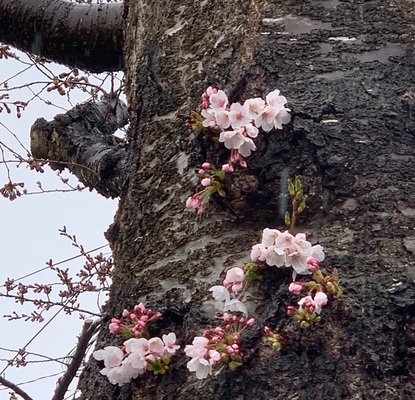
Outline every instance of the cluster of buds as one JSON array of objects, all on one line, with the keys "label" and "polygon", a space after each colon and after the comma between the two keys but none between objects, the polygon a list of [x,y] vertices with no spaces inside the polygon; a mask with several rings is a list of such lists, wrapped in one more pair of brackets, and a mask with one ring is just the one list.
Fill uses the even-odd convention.
[{"label": "cluster of buds", "polygon": [[176,345],[176,335],[172,332],[167,335],[163,335],[162,338],[156,337],[150,337],[147,328],[148,323],[153,322],[161,318],[162,314],[146,308],[142,302],[134,307],[133,313],[125,309],[122,314],[123,320],[116,318],[112,318],[109,328],[111,333],[122,336],[125,340],[121,346],[108,346],[103,349],[94,352],[93,356],[96,360],[104,362],[104,368],[99,372],[103,375],[107,377],[110,383],[114,384],[122,385],[129,382],[146,371],[151,371],[155,374],[165,374],[169,368],[170,360],[180,346]]},{"label": "cluster of buds", "polygon": [[[194,130],[200,131],[208,129],[214,140],[224,144],[226,148],[230,150],[230,156],[227,162],[218,170],[214,170],[214,176],[219,172],[233,172],[236,167],[246,168],[247,164],[245,158],[251,155],[251,152],[256,150],[256,146],[253,140],[259,135],[259,129],[268,132],[273,129],[282,129],[282,125],[288,123],[291,119],[290,110],[285,107],[287,100],[284,96],[281,96],[279,90],[274,90],[267,95],[265,100],[258,98],[247,99],[242,105],[238,102],[230,104],[225,92],[209,86],[201,97],[201,114],[192,113],[192,126]],[[218,181],[213,179],[211,192],[204,190],[194,195],[187,200],[186,207],[196,209],[200,213],[204,211],[205,205],[213,193],[217,192],[224,197],[223,175]],[[208,180],[211,176],[207,176],[202,179],[209,187]],[[213,187],[213,182],[217,182],[218,188]]]},{"label": "cluster of buds", "polygon": [[220,196],[225,197],[224,185],[225,173],[228,172],[226,168],[219,170],[213,167],[211,163],[205,161],[197,173],[200,179],[200,183],[203,188],[201,191],[188,198],[186,202],[186,208],[198,210],[197,211],[199,214],[204,212],[206,205],[211,197],[214,193],[218,193]]},{"label": "cluster of buds", "polygon": [[[14,183],[10,181],[4,185],[0,190],[0,194],[4,197],[9,199],[11,201],[15,200],[16,198],[22,196],[22,191],[18,188],[24,188],[24,182]],[[23,194],[25,193],[25,189],[23,189]]]},{"label": "cluster of buds", "polygon": [[328,294],[336,298],[342,297],[342,288],[340,288],[338,270],[336,269],[329,275],[325,276],[319,268],[318,260],[310,257],[308,261],[309,265],[309,269],[312,273],[312,280],[305,282],[292,282],[289,286],[289,291],[295,295],[300,295],[305,291],[307,294],[298,301],[298,308],[290,305],[287,309],[287,314],[299,321],[302,328],[307,328],[316,323],[320,322],[321,318],[320,316],[323,306],[327,304],[328,300]]},{"label": "cluster of buds", "polygon": [[159,311],[155,312],[151,309],[147,309],[143,303],[140,303],[135,306],[132,312],[126,309],[122,313],[123,320],[116,318],[112,318],[109,328],[110,332],[114,334],[119,335],[127,339],[135,337],[139,338],[148,336],[147,327],[148,323],[153,322],[161,318],[163,316]]},{"label": "cluster of buds", "polygon": [[273,330],[268,326],[265,326],[263,330],[265,339],[267,343],[271,345],[276,351],[280,351],[282,349],[282,345],[283,339],[281,335]]},{"label": "cluster of buds", "polygon": [[242,355],[239,344],[241,334],[245,329],[249,329],[254,323],[254,319],[247,320],[241,316],[241,318],[224,313],[223,317],[224,323],[220,326],[210,329],[205,330],[202,336],[195,337],[191,345],[186,345],[185,352],[191,359],[187,364],[188,371],[195,372],[198,379],[203,379],[212,374],[212,367],[219,365],[226,365],[231,369],[235,369],[242,364]]}]

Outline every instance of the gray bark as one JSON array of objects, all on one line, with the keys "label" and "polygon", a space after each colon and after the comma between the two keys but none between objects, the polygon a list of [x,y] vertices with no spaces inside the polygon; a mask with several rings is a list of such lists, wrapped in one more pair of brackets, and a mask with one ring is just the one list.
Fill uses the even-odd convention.
[{"label": "gray bark", "polygon": [[14,46],[19,49],[69,66],[76,67],[93,72],[116,71],[123,69],[122,47],[123,43],[122,20],[123,3],[97,4],[78,4],[63,0],[0,0],[0,41]]},{"label": "gray bark", "polygon": [[[415,149],[412,90],[414,86],[413,66],[415,62],[410,42],[414,24],[413,17],[403,6],[382,0],[367,2],[339,1],[181,1],[126,1],[126,57],[128,88],[132,104],[131,150],[140,162],[130,164],[128,194],[124,196],[114,225],[109,232],[117,265],[107,316],[117,315],[140,300],[170,310],[159,333],[174,329],[184,345],[213,323],[207,288],[220,281],[222,270],[248,258],[250,247],[258,241],[264,227],[284,227],[278,215],[278,192],[284,171],[303,176],[311,207],[301,220],[299,230],[308,232],[311,241],[324,245],[327,255],[325,269],[339,268],[345,290],[344,301],[333,302],[324,310],[324,323],[316,329],[303,331],[285,315],[285,307],[296,300],[284,290],[291,277],[290,271],[270,271],[261,284],[253,287],[255,300],[248,304],[258,323],[246,340],[247,362],[233,373],[226,369],[202,383],[185,370],[185,357],[177,358],[171,371],[165,377],[141,377],[129,387],[114,387],[98,374],[101,366],[92,359],[81,382],[85,399],[129,399],[132,392],[139,399],[378,399],[412,399],[415,393],[414,368],[415,285],[408,274],[413,270],[414,217],[413,164]],[[259,150],[249,159],[250,171],[260,182],[256,194],[239,192],[241,196],[211,210],[204,219],[184,211],[184,199],[195,190],[194,168],[214,153],[191,133],[176,116],[197,109],[201,92],[209,85],[223,85],[234,101],[264,95],[277,87],[287,96],[294,115],[293,123],[282,132],[271,132],[258,143]],[[259,333],[265,323],[282,330],[286,343],[280,354],[268,349],[259,339]],[[114,337],[103,331],[98,346],[114,343]]]},{"label": "gray bark", "polygon": [[[296,300],[284,290],[292,278],[289,271],[270,269],[261,283],[253,287],[249,310],[258,322],[245,339],[246,363],[233,372],[226,369],[201,383],[185,369],[185,356],[174,358],[171,370],[164,376],[146,375],[123,387],[112,386],[98,371],[103,367],[92,359],[85,370],[80,385],[85,400],[166,399],[369,399],[413,400],[415,393],[415,343],[414,222],[413,164],[415,158],[414,85],[412,41],[415,23],[410,2],[378,0],[366,2],[345,1],[235,0],[225,2],[191,0],[129,1],[125,3],[127,94],[131,102],[132,122],[124,174],[126,180],[115,222],[106,234],[112,245],[116,267],[106,318],[117,315],[142,300],[167,312],[153,334],[175,331],[182,346],[215,322],[207,289],[219,281],[225,269],[248,259],[249,250],[265,227],[283,228],[278,215],[279,186],[286,173],[303,177],[310,207],[300,221],[299,231],[306,231],[311,241],[322,244],[326,251],[325,269],[339,268],[345,290],[344,300],[330,303],[324,310],[324,324],[306,332],[286,316],[285,308]],[[221,204],[214,205],[203,219],[184,210],[184,201],[196,188],[194,169],[207,159],[220,163],[226,156],[216,153],[187,129],[178,117],[198,107],[200,93],[209,85],[223,86],[233,101],[264,95],[277,87],[287,96],[294,119],[282,132],[272,132],[258,141],[258,150],[249,160],[250,170],[234,176],[232,194]],[[260,331],[265,323],[282,331],[286,342],[280,354],[268,349],[260,340]],[[246,175],[255,177],[260,184],[257,193],[244,192]],[[98,347],[117,343],[105,328],[98,339]]]}]

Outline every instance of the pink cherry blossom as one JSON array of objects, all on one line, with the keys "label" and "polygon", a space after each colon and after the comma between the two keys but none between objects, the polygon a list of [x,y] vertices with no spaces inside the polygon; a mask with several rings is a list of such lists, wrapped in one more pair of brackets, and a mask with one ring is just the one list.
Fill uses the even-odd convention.
[{"label": "pink cherry blossom", "polygon": [[230,107],[229,116],[229,120],[233,129],[238,129],[243,127],[249,123],[252,118],[249,117],[248,112],[248,108],[247,106],[243,106],[239,103],[233,103]]},{"label": "pink cherry blossom", "polygon": [[242,133],[238,130],[234,130],[232,131],[225,131],[221,132],[219,138],[219,142],[224,142],[225,147],[229,149],[239,149],[245,142],[245,138]]},{"label": "pink cherry blossom", "polygon": [[209,96],[210,105],[212,109],[216,111],[220,111],[226,109],[226,108],[228,104],[228,100],[227,96],[225,92],[221,90],[218,90],[217,93],[214,93]]},{"label": "pink cherry blossom", "polygon": [[221,285],[216,285],[212,287],[208,290],[213,293],[212,294],[213,298],[217,301],[228,301],[230,300],[230,296],[229,292],[226,287],[225,287]]},{"label": "pink cherry blossom", "polygon": [[223,130],[224,130],[230,127],[231,126],[231,122],[229,118],[229,111],[225,110],[221,110],[216,113],[216,123],[219,128]]},{"label": "pink cherry blossom", "polygon": [[239,268],[240,267],[236,267],[229,270],[228,269],[224,282],[223,280],[223,285],[226,287],[231,287],[232,292],[238,292],[243,289],[245,275],[243,269]]},{"label": "pink cherry blossom", "polygon": [[263,245],[268,246],[275,245],[275,241],[277,238],[281,233],[279,230],[275,229],[272,229],[266,228],[263,230],[262,239],[262,244],[265,244]]},{"label": "pink cherry blossom", "polygon": [[207,109],[202,110],[201,114],[204,118],[203,122],[202,120],[202,125],[205,127],[214,128],[217,126],[216,115],[215,111],[212,109],[209,108]]},{"label": "pink cherry blossom", "polygon": [[207,354],[208,350],[206,346],[208,345],[209,341],[210,340],[204,337],[195,337],[193,340],[192,345],[186,345],[184,350],[186,355],[192,358],[199,358],[203,357]]},{"label": "pink cherry blossom", "polygon": [[176,342],[176,337],[175,333],[172,332],[167,335],[163,335],[162,337],[163,343],[164,341],[166,351],[170,354],[172,355],[175,354],[176,350],[180,348],[180,346],[175,344]]},{"label": "pink cherry blossom", "polygon": [[243,136],[243,143],[239,146],[238,151],[243,157],[247,157],[250,156],[251,152],[256,150],[256,146],[252,139]]},{"label": "pink cherry blossom", "polygon": [[212,365],[206,359],[202,358],[192,358],[187,364],[187,366],[188,370],[192,372],[196,372],[196,377],[199,379],[205,379],[208,375],[212,374]]},{"label": "pink cherry blossom", "polygon": [[149,350],[149,343],[147,339],[143,338],[133,338],[126,340],[124,343],[125,349],[127,353],[137,352],[140,353],[145,354],[150,351]]},{"label": "pink cherry blossom", "polygon": [[322,306],[327,304],[328,300],[326,293],[320,291],[316,293],[314,297],[314,301],[316,305],[316,312],[319,314],[320,312],[317,311],[317,309],[321,309]]},{"label": "pink cherry blossom", "polygon": [[264,109],[265,105],[265,101],[263,99],[259,98],[252,98],[254,99],[249,99],[245,101],[244,106],[248,107],[247,108],[247,114],[250,118],[250,120],[252,120],[256,118]]},{"label": "pink cherry blossom", "polygon": [[124,353],[119,347],[115,346],[108,346],[103,349],[95,351],[92,356],[99,361],[104,361],[105,368],[112,368],[121,365],[121,363],[124,358]]},{"label": "pink cherry blossom", "polygon": [[259,243],[261,244],[257,244],[252,247],[251,254],[250,256],[252,261],[256,262],[259,261],[265,261],[268,253],[267,245],[266,247],[263,243]]},{"label": "pink cherry blossom", "polygon": [[163,356],[163,355],[165,351],[165,346],[162,340],[158,337],[153,337],[148,340],[149,346],[149,351],[156,356],[160,356],[159,357]]}]

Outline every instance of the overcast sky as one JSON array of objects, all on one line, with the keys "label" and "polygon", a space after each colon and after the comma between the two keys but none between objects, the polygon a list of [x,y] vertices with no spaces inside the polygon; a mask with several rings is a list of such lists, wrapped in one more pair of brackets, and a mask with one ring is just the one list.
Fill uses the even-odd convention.
[{"label": "overcast sky", "polygon": [[[12,202],[0,196],[0,255],[0,286],[8,278],[18,278],[44,267],[47,260],[51,259],[56,262],[78,255],[77,249],[72,246],[69,240],[59,235],[58,229],[66,226],[69,233],[75,234],[85,249],[92,249],[107,244],[103,234],[112,221],[118,201],[106,199],[96,193],[85,190],[81,192],[42,194],[23,196]],[[76,343],[76,335],[81,331],[82,323],[76,316],[59,315],[25,350],[54,358],[66,356]],[[6,127],[14,133],[27,149],[29,146],[29,134],[31,125],[39,116],[49,120],[62,111],[35,98],[17,120],[15,114],[0,113],[0,141],[25,155],[24,151]],[[22,306],[0,296],[0,347],[14,350],[24,347],[45,323],[14,321],[10,322],[1,316],[14,312],[29,313],[35,309],[30,306]],[[40,400],[51,398],[57,377],[39,380],[41,377],[62,372],[61,366],[55,363],[35,363],[22,368],[9,367],[2,375],[17,384],[33,380],[37,381],[21,386],[25,391],[35,399]],[[15,165],[9,165],[12,182],[24,182],[29,191],[38,191],[36,181],[41,181],[44,189],[65,188],[55,173],[46,166],[44,174],[29,171],[24,164],[17,169]],[[13,60],[0,60],[0,84],[21,70],[26,66]],[[45,79],[36,69],[32,67],[9,82],[10,87]],[[58,280],[52,271],[45,271],[23,280],[22,283],[50,283]],[[34,95],[30,91],[23,89],[10,92],[13,101],[18,100],[26,101]],[[52,92],[47,98],[67,109],[72,108],[66,98]],[[0,164],[0,188],[8,181],[7,172],[3,164]],[[81,258],[66,264],[75,273],[84,264]],[[85,95],[75,90],[70,97],[74,104],[84,101]],[[9,400],[9,390],[0,386],[0,400]],[[0,349],[0,359],[11,359],[14,353]],[[82,306],[96,311],[95,299],[91,298]],[[45,316],[45,322],[49,320],[58,309],[53,307]],[[65,71],[64,67],[56,66],[51,68],[58,73]],[[0,361],[0,373],[7,366],[6,361]],[[108,254],[109,246],[101,250]],[[0,287],[0,292],[4,293],[4,287]],[[6,158],[11,159],[10,154],[6,154]]]}]

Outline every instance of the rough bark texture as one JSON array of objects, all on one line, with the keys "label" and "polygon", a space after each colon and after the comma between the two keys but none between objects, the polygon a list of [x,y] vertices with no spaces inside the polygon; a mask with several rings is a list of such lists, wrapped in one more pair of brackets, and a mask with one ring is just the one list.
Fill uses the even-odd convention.
[{"label": "rough bark texture", "polygon": [[[128,180],[115,221],[108,233],[117,266],[107,316],[117,315],[140,300],[167,310],[157,333],[174,329],[183,345],[210,325],[214,312],[207,289],[218,281],[225,268],[248,259],[249,248],[258,241],[264,227],[281,227],[278,211],[280,179],[287,174],[303,176],[311,207],[298,228],[307,232],[312,241],[324,245],[327,255],[325,268],[339,267],[345,292],[344,300],[333,303],[324,310],[324,324],[306,332],[285,316],[285,307],[295,300],[287,294],[286,285],[290,280],[290,271],[270,271],[264,282],[252,288],[253,296],[249,304],[251,315],[257,317],[257,325],[246,338],[247,362],[234,372],[224,369],[218,375],[201,382],[185,369],[186,357],[176,358],[168,375],[161,377],[145,376],[120,388],[109,384],[99,373],[100,365],[92,359],[81,381],[84,399],[131,399],[134,392],[136,399],[392,399],[414,399],[415,295],[414,277],[415,223],[413,162],[415,151],[413,104],[415,79],[412,43],[415,21],[403,4],[384,0],[364,1],[232,0],[228,2],[189,0],[126,1],[126,62],[133,121],[130,138]],[[271,132],[258,142],[258,150],[249,160],[250,170],[234,178],[234,197],[201,218],[183,210],[185,198],[197,188],[193,169],[211,155],[205,144],[187,129],[178,116],[197,108],[201,92],[209,85],[223,85],[234,101],[265,94],[278,87],[288,98],[295,118],[283,132]],[[260,344],[257,334],[265,323],[284,330],[287,344],[279,354]],[[244,185],[251,174],[260,182],[256,193],[244,193]],[[114,343],[114,337],[103,330],[98,347]]]},{"label": "rough bark texture", "polygon": [[107,99],[97,102],[87,102],[77,106],[66,113],[55,116],[54,121],[49,122],[42,118],[36,120],[31,129],[31,151],[34,158],[48,161],[49,166],[54,170],[67,168],[71,172],[77,176],[80,181],[91,189],[96,189],[98,193],[106,197],[117,197],[121,194],[126,178],[125,172],[126,166],[126,144],[117,140],[113,135],[115,131],[128,123],[128,115],[126,105],[117,99]]},{"label": "rough bark texture", "polygon": [[0,42],[10,44],[21,50],[50,59],[56,62],[94,72],[117,71],[123,68],[122,48],[123,44],[122,18],[123,8],[123,3],[81,5],[64,0],[0,0]]}]

